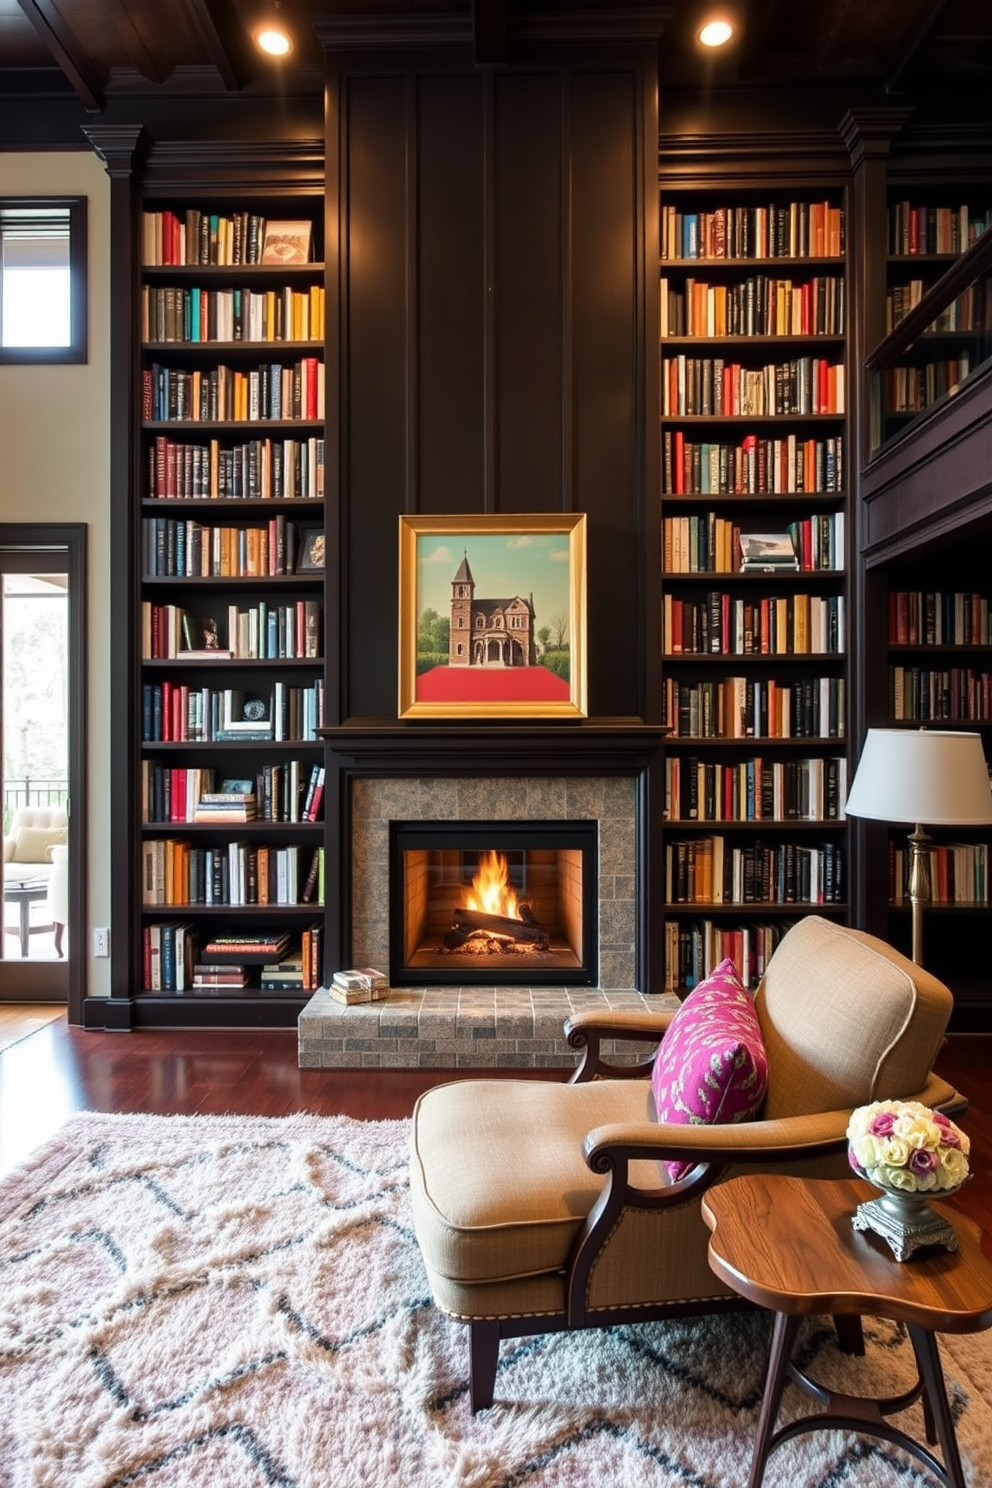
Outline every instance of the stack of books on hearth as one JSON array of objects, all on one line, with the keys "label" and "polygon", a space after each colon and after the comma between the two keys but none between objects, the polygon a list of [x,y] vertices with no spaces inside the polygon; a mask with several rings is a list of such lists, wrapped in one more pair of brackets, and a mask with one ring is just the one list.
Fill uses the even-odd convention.
[{"label": "stack of books on hearth", "polygon": [[334,975],[328,987],[328,991],[332,998],[347,1005],[361,1004],[384,999],[388,996],[388,979],[385,974],[370,967],[337,971]]}]

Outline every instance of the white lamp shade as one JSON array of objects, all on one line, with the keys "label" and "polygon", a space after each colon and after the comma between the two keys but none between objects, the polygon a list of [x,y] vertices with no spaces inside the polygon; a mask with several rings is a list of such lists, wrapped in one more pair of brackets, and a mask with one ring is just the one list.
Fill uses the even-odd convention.
[{"label": "white lamp shade", "polygon": [[937,825],[978,825],[992,822],[992,791],[981,738],[977,733],[919,729],[869,729],[846,806],[849,815],[885,821]]}]

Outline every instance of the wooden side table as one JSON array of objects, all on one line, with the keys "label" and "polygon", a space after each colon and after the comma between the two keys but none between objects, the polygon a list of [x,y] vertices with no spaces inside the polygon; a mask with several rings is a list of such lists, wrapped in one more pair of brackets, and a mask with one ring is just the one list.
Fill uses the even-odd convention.
[{"label": "wooden side table", "polygon": [[[981,1253],[981,1229],[968,1218],[946,1210],[958,1237],[958,1250],[920,1253],[904,1264],[895,1261],[881,1239],[853,1228],[854,1211],[871,1189],[859,1179],[819,1180],[760,1174],[736,1178],[707,1190],[702,1199],[702,1215],[712,1231],[708,1254],[712,1271],[740,1295],[775,1313],[772,1342],[748,1488],[760,1488],[769,1454],[780,1442],[814,1429],[839,1428],[874,1435],[902,1447],[923,1462],[947,1488],[966,1488],[934,1332],[969,1333],[992,1327],[992,1263]],[[840,1316],[874,1315],[906,1324],[920,1374],[915,1386],[897,1398],[869,1399],[831,1392],[801,1372],[790,1360],[801,1318],[813,1314]],[[944,1461],[885,1419],[923,1396],[929,1442],[933,1423]],[[825,1408],[774,1430],[783,1390],[790,1378]]]}]

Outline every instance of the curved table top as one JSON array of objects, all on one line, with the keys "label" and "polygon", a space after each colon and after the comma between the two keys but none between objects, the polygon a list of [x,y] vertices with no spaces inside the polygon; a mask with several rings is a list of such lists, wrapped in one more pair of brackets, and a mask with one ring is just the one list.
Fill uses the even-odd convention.
[{"label": "curved table top", "polygon": [[853,1229],[853,1217],[859,1203],[878,1196],[869,1184],[857,1179],[806,1179],[773,1174],[755,1174],[735,1178],[708,1189],[702,1198],[702,1214],[712,1233],[708,1252],[711,1269],[741,1296],[776,1313],[877,1315],[947,1333],[977,1332],[992,1325],[992,1262],[981,1252],[981,1229],[975,1222],[941,1204],[935,1206],[952,1224],[958,1240],[958,1251],[928,1250],[898,1263],[878,1236]]}]

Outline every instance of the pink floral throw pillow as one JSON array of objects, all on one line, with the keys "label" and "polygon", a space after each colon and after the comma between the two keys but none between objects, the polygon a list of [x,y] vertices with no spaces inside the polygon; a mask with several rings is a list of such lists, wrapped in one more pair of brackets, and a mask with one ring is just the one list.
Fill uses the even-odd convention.
[{"label": "pink floral throw pillow", "polygon": [[[767,1088],[767,1063],[761,1031],[752,997],[742,984],[732,960],[728,958],[691,992],[673,1017],[656,1055],[651,1081],[658,1122],[677,1124],[726,1124],[748,1120],[760,1112]],[[675,1182],[694,1166],[689,1162],[669,1161],[664,1165]]]}]

